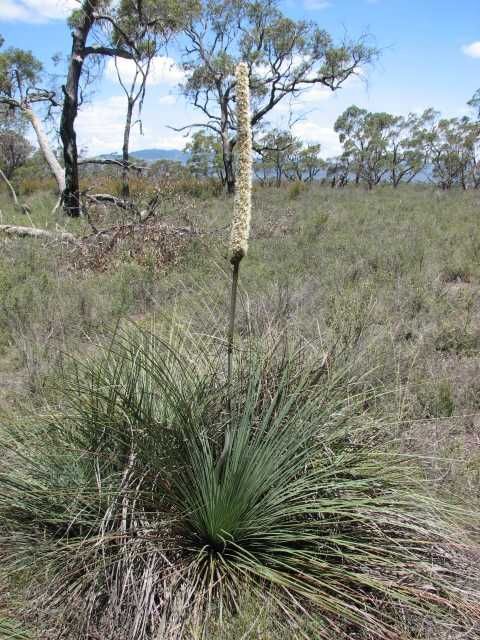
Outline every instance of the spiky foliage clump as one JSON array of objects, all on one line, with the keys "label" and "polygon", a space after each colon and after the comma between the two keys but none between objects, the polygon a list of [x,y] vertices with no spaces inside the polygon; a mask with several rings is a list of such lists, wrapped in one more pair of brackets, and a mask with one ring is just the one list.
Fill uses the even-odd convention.
[{"label": "spiky foliage clump", "polygon": [[0,638],[3,640],[31,640],[32,636],[26,631],[16,622],[10,619],[2,617],[0,616]]},{"label": "spiky foliage clump", "polygon": [[[279,343],[269,349],[251,345],[237,360],[226,412],[225,374],[212,343],[163,339],[149,334],[130,332],[117,334],[100,359],[79,366],[62,381],[59,405],[16,426],[5,425],[1,437],[6,450],[0,475],[1,571],[29,573],[33,606],[52,615],[48,624],[57,626],[62,637],[144,640],[151,638],[187,638],[240,610],[246,593],[259,607],[267,600],[296,638],[308,627],[318,637],[421,638],[425,629],[442,628],[455,635],[471,627],[478,614],[478,592],[464,578],[470,543],[437,502],[426,497],[413,464],[384,447],[382,429],[364,410],[366,396],[344,370],[332,371],[301,350]],[[231,428],[231,443],[224,465],[218,465],[227,420]]]}]

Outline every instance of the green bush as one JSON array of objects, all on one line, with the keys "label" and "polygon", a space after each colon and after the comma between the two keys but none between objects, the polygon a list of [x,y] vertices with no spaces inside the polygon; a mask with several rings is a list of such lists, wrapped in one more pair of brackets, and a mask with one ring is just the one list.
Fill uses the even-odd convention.
[{"label": "green bush", "polygon": [[272,620],[282,619],[295,638],[309,627],[315,637],[353,638],[363,631],[370,638],[419,638],[424,628],[444,628],[458,637],[478,615],[477,569],[470,568],[471,583],[465,584],[463,564],[470,542],[458,527],[449,523],[448,508],[427,497],[411,456],[404,458],[387,448],[382,427],[365,413],[367,394],[359,392],[347,367],[332,368],[286,342],[244,344],[235,364],[229,414],[222,352],[214,341],[171,331],[168,340],[138,331],[117,333],[98,359],[78,365],[60,381],[58,408],[49,406],[26,421],[3,425],[1,437],[8,451],[0,474],[1,574],[31,571],[37,607],[51,614],[49,623],[70,638],[100,637],[113,640],[196,637],[241,608],[247,594],[259,611],[266,602],[273,609]]},{"label": "green bush", "polygon": [[306,188],[305,183],[304,183],[300,181],[296,181],[289,187],[288,192],[288,197],[290,200],[294,200],[298,198],[303,192]]}]

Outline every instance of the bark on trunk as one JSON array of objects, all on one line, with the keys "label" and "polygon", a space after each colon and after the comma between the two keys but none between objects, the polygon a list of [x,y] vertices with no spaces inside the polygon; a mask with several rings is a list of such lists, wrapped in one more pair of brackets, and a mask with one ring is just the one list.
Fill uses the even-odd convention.
[{"label": "bark on trunk", "polygon": [[72,31],[72,48],[66,84],[62,87],[64,99],[60,125],[60,134],[63,146],[65,170],[64,212],[69,216],[76,217],[80,215],[80,196],[78,166],[78,155],[75,129],[74,125],[78,112],[78,96],[80,79],[84,62],[86,56],[85,51],[87,39],[94,20],[94,12],[100,0],[84,0],[79,13],[79,21]]},{"label": "bark on trunk", "polygon": [[[235,191],[235,178],[233,158],[233,153],[234,141],[228,137],[228,95],[222,95],[220,101],[221,120],[220,127],[222,139],[222,149],[223,161],[225,172],[225,183],[227,187],[227,193],[232,195]],[[222,93],[221,88],[218,93]]]},{"label": "bark on trunk", "polygon": [[123,168],[122,169],[122,198],[129,198],[130,194],[129,181],[129,141],[131,129],[132,117],[134,106],[134,101],[129,97],[128,102],[126,118],[122,151]]},{"label": "bark on trunk", "polygon": [[65,172],[56,157],[50,146],[46,132],[40,119],[31,107],[26,107],[22,110],[31,123],[36,134],[37,140],[43,155],[50,169],[56,180],[59,193],[62,194],[65,189]]},{"label": "bark on trunk", "polygon": [[281,180],[282,172],[281,167],[277,162],[276,171],[276,179],[275,184],[278,189],[281,185]]},{"label": "bark on trunk", "polygon": [[234,194],[235,188],[235,178],[233,162],[233,146],[230,140],[225,140],[223,144],[223,160],[225,172],[225,181],[227,186],[227,190],[228,194]]}]

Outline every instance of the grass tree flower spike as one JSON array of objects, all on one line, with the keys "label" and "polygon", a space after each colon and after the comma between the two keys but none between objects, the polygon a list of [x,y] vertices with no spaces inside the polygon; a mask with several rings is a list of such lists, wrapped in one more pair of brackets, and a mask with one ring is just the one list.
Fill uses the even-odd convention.
[{"label": "grass tree flower spike", "polygon": [[229,256],[232,263],[239,262],[247,253],[251,214],[252,170],[252,141],[250,119],[249,73],[247,64],[242,62],[236,66],[236,98],[237,120],[237,143],[238,169],[234,205],[234,212],[230,239]]},{"label": "grass tree flower spike", "polygon": [[[231,414],[231,405],[230,392],[232,373],[232,365],[237,294],[240,261],[247,254],[251,212],[252,172],[252,141],[250,119],[250,108],[249,71],[246,63],[239,63],[236,68],[236,98],[237,120],[237,148],[238,164],[233,216],[229,248],[229,258],[232,265],[232,282],[230,306],[230,314],[227,344],[227,376],[229,413]],[[218,467],[219,472],[228,452],[229,442],[229,431],[227,427],[224,447]]]}]

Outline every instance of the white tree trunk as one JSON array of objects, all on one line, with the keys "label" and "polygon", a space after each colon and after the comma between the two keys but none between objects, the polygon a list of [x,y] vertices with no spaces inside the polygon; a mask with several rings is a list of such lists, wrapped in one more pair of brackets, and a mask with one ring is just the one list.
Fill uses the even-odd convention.
[{"label": "white tree trunk", "polygon": [[25,114],[30,121],[35,131],[38,142],[45,159],[49,166],[56,180],[59,191],[61,195],[65,189],[65,171],[59,162],[50,146],[46,132],[40,119],[31,107],[24,107],[23,110]]}]

